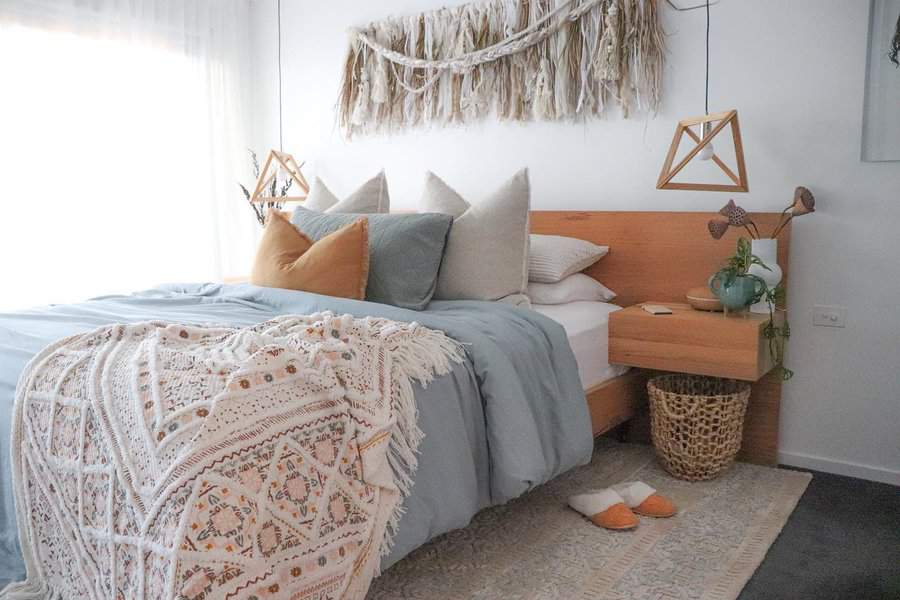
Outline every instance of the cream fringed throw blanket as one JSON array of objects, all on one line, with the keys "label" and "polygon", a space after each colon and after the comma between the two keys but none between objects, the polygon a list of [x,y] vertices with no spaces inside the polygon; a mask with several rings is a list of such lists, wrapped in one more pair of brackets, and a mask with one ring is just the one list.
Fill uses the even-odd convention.
[{"label": "cream fringed throw blanket", "polygon": [[103,599],[279,599],[362,598],[376,572],[380,555],[387,551],[417,464],[415,452],[422,435],[417,425],[411,380],[426,383],[462,358],[458,344],[440,332],[381,319],[357,319],[326,314],[279,318],[248,329],[219,329],[152,323],[110,326],[60,341],[36,356],[20,379],[14,420],[13,467],[20,536],[28,570],[28,581],[8,587],[4,598]]},{"label": "cream fringed throw blanket", "polygon": [[656,111],[660,103],[664,55],[664,35],[659,22],[657,0],[489,0],[403,17],[391,18],[351,30],[339,101],[339,121],[345,135],[398,131],[414,127],[471,122],[492,114],[502,120],[573,120],[605,114],[608,104],[618,104],[627,118],[632,110]]}]

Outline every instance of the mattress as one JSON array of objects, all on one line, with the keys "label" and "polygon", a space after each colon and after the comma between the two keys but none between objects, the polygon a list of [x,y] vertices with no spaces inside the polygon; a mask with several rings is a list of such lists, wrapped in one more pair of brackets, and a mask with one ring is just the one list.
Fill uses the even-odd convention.
[{"label": "mattress", "polygon": [[532,305],[532,309],[561,324],[565,330],[572,350],[575,356],[582,385],[585,391],[603,382],[623,374],[627,371],[628,367],[620,365],[610,365],[608,360],[609,348],[609,333],[608,329],[609,315],[622,308],[613,304],[593,301],[579,301],[555,305]]}]

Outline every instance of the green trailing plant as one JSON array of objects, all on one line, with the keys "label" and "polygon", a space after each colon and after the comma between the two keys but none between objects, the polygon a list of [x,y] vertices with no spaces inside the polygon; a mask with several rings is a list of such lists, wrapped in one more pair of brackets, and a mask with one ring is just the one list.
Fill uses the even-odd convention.
[{"label": "green trailing plant", "polygon": [[[735,254],[720,272],[724,284],[730,284],[738,277],[753,277],[761,283],[762,292],[753,300],[754,303],[765,299],[769,308],[769,320],[762,333],[768,342],[770,354],[784,381],[790,379],[795,373],[783,365],[785,341],[790,337],[791,331],[784,310],[776,307],[783,306],[785,291],[781,283],[771,290],[761,278],[748,274],[749,268],[755,264],[767,270],[772,271],[760,259],[752,254],[750,241],[740,237]],[[754,239],[760,239],[760,232],[749,213],[730,199],[718,212],[719,217],[715,217],[708,222],[708,231],[715,240],[721,239],[731,227],[742,228]],[[771,234],[770,238],[777,238],[796,217],[810,214],[816,211],[816,201],[812,192],[804,186],[797,186],[794,191],[792,202],[782,212],[778,221]],[[892,47],[892,59],[898,66],[897,57],[900,50],[900,18],[898,18],[897,27]],[[781,313],[784,318],[777,320],[776,313]]]},{"label": "green trailing plant", "polygon": [[[242,183],[237,182],[246,200],[253,211],[260,225],[264,227],[266,214],[272,209],[280,210],[284,205],[284,201],[254,202],[250,202],[252,194]],[[293,178],[288,177],[279,185],[277,174],[272,180],[267,195],[272,198],[281,198],[286,197],[293,183]],[[257,155],[253,150],[248,149],[254,179],[258,180],[260,172],[260,168]]]},{"label": "green trailing plant", "polygon": [[[767,341],[769,353],[778,372],[784,381],[788,380],[795,374],[784,365],[784,352],[785,344],[790,336],[790,327],[783,309],[776,308],[783,303],[785,296],[785,289],[782,283],[770,289],[761,277],[747,273],[752,265],[758,265],[767,270],[772,270],[756,256],[752,254],[750,241],[742,237],[738,239],[736,251],[726,262],[725,266],[719,271],[726,286],[739,277],[750,277],[761,283],[761,293],[753,298],[751,304],[765,300],[769,308],[769,319],[763,329],[763,336]],[[776,311],[784,314],[779,325],[776,317]]]},{"label": "green trailing plant", "polygon": [[[771,270],[759,258],[752,254],[751,243],[746,238],[742,237],[738,239],[736,251],[727,261],[725,266],[720,271],[723,277],[725,283],[730,284],[738,277],[749,277],[762,281],[759,277],[747,273],[752,265],[758,265],[767,270]],[[755,298],[754,302],[759,301],[761,298]]]},{"label": "green trailing plant", "polygon": [[[767,340],[770,355],[783,381],[793,378],[794,372],[784,365],[784,350],[786,341],[790,338],[791,330],[784,310],[775,308],[784,301],[785,291],[784,285],[780,283],[770,290],[767,286],[762,297],[766,301],[769,308],[769,320],[763,328],[763,336]],[[776,311],[784,314],[781,325],[776,324]]]}]

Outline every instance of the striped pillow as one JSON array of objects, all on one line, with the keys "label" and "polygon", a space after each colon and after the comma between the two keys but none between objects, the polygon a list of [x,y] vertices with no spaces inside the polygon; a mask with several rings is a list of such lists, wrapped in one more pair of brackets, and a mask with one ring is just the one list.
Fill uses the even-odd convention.
[{"label": "striped pillow", "polygon": [[528,267],[529,282],[552,283],[558,282],[568,276],[583,270],[587,268],[605,256],[609,251],[609,246],[600,246],[587,241],[569,237],[548,235],[531,234]]}]

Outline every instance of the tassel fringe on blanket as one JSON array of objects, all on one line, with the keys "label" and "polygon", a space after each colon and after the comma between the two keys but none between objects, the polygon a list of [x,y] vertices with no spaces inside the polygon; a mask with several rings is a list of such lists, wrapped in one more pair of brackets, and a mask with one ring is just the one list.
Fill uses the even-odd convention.
[{"label": "tassel fringe on blanket", "polygon": [[14,416],[13,471],[18,525],[28,578],[0,592],[2,600],[134,600],[362,599],[378,569],[379,557],[389,551],[417,465],[417,448],[422,437],[411,382],[427,383],[464,357],[460,345],[443,334],[418,325],[324,313],[307,316],[284,316],[244,330],[145,323],[109,326],[55,343],[33,359],[20,379]]},{"label": "tassel fringe on blanket", "polygon": [[493,0],[373,23],[350,32],[350,47],[345,65],[339,103],[339,124],[348,138],[356,134],[394,132],[414,127],[472,122],[492,114],[503,120],[571,120],[602,116],[611,103],[619,104],[626,118],[635,110],[654,112],[659,108],[664,57],[664,36],[659,24],[656,0]]}]

